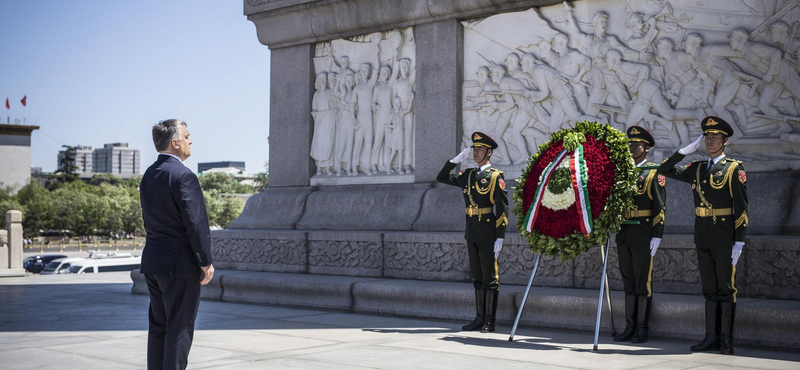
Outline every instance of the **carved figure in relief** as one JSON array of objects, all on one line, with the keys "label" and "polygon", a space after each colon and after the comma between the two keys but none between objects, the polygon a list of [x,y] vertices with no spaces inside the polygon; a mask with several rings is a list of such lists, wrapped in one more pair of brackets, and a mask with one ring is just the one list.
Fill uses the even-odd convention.
[{"label": "carved figure in relief", "polygon": [[466,146],[471,142],[471,138],[470,133],[479,129],[494,132],[497,120],[497,114],[500,100],[499,97],[500,90],[498,86],[489,79],[490,72],[489,68],[485,66],[480,66],[475,75],[477,84],[479,89],[475,94],[466,96],[466,101],[464,105],[464,109],[477,111],[477,125],[467,127],[471,123],[467,120],[464,121],[464,136],[462,140]]},{"label": "carved figure in relief", "polygon": [[371,157],[371,168],[373,172],[384,171],[388,168],[386,161],[387,156],[384,152],[384,148],[388,151],[386,147],[388,132],[387,127],[391,121],[392,103],[392,85],[397,75],[392,73],[392,67],[384,65],[380,68],[378,84],[374,87],[372,101],[372,108],[374,115],[375,123],[374,138]]},{"label": "carved figure in relief", "polygon": [[[703,84],[697,77],[698,73],[692,66],[692,57],[681,51],[675,51],[673,42],[667,38],[661,38],[657,43],[657,60],[661,63],[664,72],[663,81],[663,86],[667,98],[674,107],[681,109],[700,109],[700,101],[703,96]],[[687,121],[674,120],[672,124],[669,139],[675,147],[684,144],[688,144],[689,136]]]},{"label": "carved figure in relief", "polygon": [[[406,137],[405,130],[406,129],[405,118],[409,112],[409,108],[404,108],[402,100],[399,96],[395,96],[393,100],[393,109],[391,113],[390,122],[387,128],[387,146],[389,153],[387,160],[388,165],[386,171],[387,174],[391,174],[394,170],[392,164],[397,154],[402,158],[407,147],[405,144]],[[402,174],[410,172],[406,165],[399,166],[396,171]]]},{"label": "carved figure in relief", "polygon": [[[623,108],[628,111],[624,126],[626,130],[640,121],[653,107],[660,116],[669,121],[695,119],[700,119],[703,113],[697,110],[671,108],[661,93],[659,84],[656,80],[649,78],[649,69],[647,65],[631,62],[623,62],[621,53],[615,50],[610,50],[606,56],[607,68],[619,78],[613,82],[615,88],[609,88],[610,92],[617,94],[616,100],[624,102]],[[625,101],[626,96],[630,96],[630,100]],[[626,89],[629,94],[622,94]]]},{"label": "carved figure in relief", "polygon": [[629,30],[627,35],[624,39],[628,47],[639,52],[639,62],[651,62],[655,51],[653,44],[659,32],[656,26],[656,18],[652,17],[645,21],[643,13],[633,13],[628,22]]},{"label": "carved figure in relief", "polygon": [[800,44],[791,36],[788,24],[782,21],[778,21],[771,25],[769,31],[769,39],[777,48],[781,50],[783,57],[778,80],[783,82],[787,91],[792,97],[790,104],[783,106],[788,115],[798,116],[798,105],[800,98],[800,63],[798,57],[798,52],[800,48]]},{"label": "carved figure in relief", "polygon": [[312,139],[310,156],[315,159],[316,169],[316,175],[327,173],[329,169],[333,164],[333,148],[335,133],[335,110],[331,90],[327,89],[328,81],[328,74],[323,72],[318,74],[315,83],[316,90],[312,99],[312,110],[311,114],[314,120],[314,130]]},{"label": "carved figure in relief", "polygon": [[[549,119],[549,115],[539,102],[532,102],[519,96],[515,96],[513,101],[517,106],[517,113],[511,119],[511,134],[520,153],[517,159],[513,160],[509,157],[502,157],[511,161],[516,164],[526,161],[530,155],[526,145],[526,137],[524,133],[530,122],[536,120],[540,122],[547,122]],[[507,74],[509,78],[512,78],[520,82],[524,85],[523,91],[519,91],[516,93],[522,93],[531,87],[533,83],[529,75],[525,72],[521,66],[519,54],[513,53],[509,53],[505,59],[505,65],[508,70]],[[497,135],[498,138],[503,135]]]},{"label": "carved figure in relief", "polygon": [[337,177],[346,171],[350,176],[357,175],[356,166],[353,160],[353,149],[356,127],[357,123],[355,115],[355,97],[353,90],[355,83],[355,79],[354,75],[349,73],[345,75],[343,85],[345,90],[339,102],[338,123],[336,134],[336,143],[337,149],[336,158],[338,170]]},{"label": "carved figure in relief", "polygon": [[[782,58],[780,50],[762,43],[753,42],[749,40],[749,34],[746,30],[739,28],[732,31],[730,38],[730,45],[716,45],[712,50],[715,57],[737,58],[735,64],[743,69],[749,76],[756,76],[762,80],[760,84],[762,88],[757,104],[762,113],[771,117],[779,117],[781,112],[771,105],[786,88],[783,81],[778,78],[781,74],[781,62]],[[773,132],[770,136],[780,136],[780,134],[792,131],[791,127],[785,122],[778,121],[779,129]],[[747,126],[743,125],[746,131]]]},{"label": "carved figure in relief", "polygon": [[411,60],[403,58],[399,60],[399,75],[394,85],[393,95],[399,97],[402,105],[401,110],[406,112],[403,117],[404,127],[404,144],[405,146],[401,160],[403,168],[407,173],[414,169],[414,157],[414,114],[412,113],[415,91],[415,75],[411,68]]},{"label": "carved figure in relief", "polygon": [[730,139],[731,143],[742,136],[742,131],[731,113],[728,106],[735,111],[739,120],[745,126],[747,122],[747,116],[744,106],[737,104],[732,104],[739,90],[743,85],[735,65],[727,60],[715,56],[713,49],[717,46],[702,47],[703,39],[701,35],[693,33],[686,36],[684,52],[691,57],[692,66],[697,69],[699,78],[703,81],[703,97],[700,102],[702,108],[705,108],[707,114],[711,113],[723,119],[734,127],[734,132]]},{"label": "carved figure in relief", "polygon": [[[609,73],[604,63],[604,58],[607,52],[612,49],[618,50],[626,60],[638,61],[640,53],[627,47],[615,36],[606,33],[609,15],[604,12],[597,12],[592,19],[593,33],[585,33],[580,30],[571,8],[565,1],[565,20],[569,36],[576,42],[581,52],[592,59],[592,66],[590,78],[592,87],[588,99],[586,114],[596,116],[600,113],[598,106],[604,104],[609,95],[606,86],[613,78],[613,74]],[[646,59],[646,52],[642,51],[642,56]]]},{"label": "carved figure in relief", "polygon": [[582,112],[586,112],[588,99],[588,91],[586,87],[590,86],[581,80],[591,68],[591,59],[585,55],[577,51],[568,48],[568,38],[566,34],[562,33],[557,33],[553,38],[553,47],[557,55],[547,62],[556,69],[563,75],[569,78],[569,82],[572,88],[573,96],[579,108]]},{"label": "carved figure in relief", "polygon": [[492,67],[490,75],[492,82],[498,85],[501,98],[498,104],[498,108],[499,114],[495,131],[493,132],[493,136],[498,138],[499,144],[497,149],[502,159],[497,164],[508,165],[512,163],[507,144],[503,136],[520,110],[518,101],[524,98],[523,95],[528,90],[523,82],[507,75],[507,70],[505,65],[497,64]]},{"label": "carved figure in relief", "polygon": [[362,172],[371,175],[375,173],[371,167],[371,157],[373,149],[374,128],[372,103],[373,99],[373,89],[377,81],[378,76],[377,69],[373,71],[379,64],[380,44],[379,46],[380,35],[376,33],[371,35],[371,41],[375,46],[376,51],[374,53],[375,58],[374,64],[362,63],[359,67],[359,80],[354,88],[354,92],[356,108],[356,118],[357,120],[353,153],[353,166],[360,166]]},{"label": "carved figure in relief", "polygon": [[561,75],[558,71],[543,63],[531,54],[526,54],[523,58],[523,67],[526,74],[530,76],[531,84],[531,89],[525,93],[525,97],[529,102],[534,103],[541,102],[547,99],[551,101],[550,110],[549,121],[543,121],[547,123],[547,130],[552,133],[559,130],[564,127],[563,124],[578,121],[581,115],[572,97],[571,87],[568,82],[567,78]]}]

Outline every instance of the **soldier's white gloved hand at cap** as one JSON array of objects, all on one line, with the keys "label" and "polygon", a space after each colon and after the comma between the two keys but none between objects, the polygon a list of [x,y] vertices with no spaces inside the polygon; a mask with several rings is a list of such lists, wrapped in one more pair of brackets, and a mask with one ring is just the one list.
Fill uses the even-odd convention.
[{"label": "soldier's white gloved hand at cap", "polygon": [[737,264],[738,260],[741,255],[744,244],[744,242],[735,242],[735,243],[732,250],[732,265],[734,266]]},{"label": "soldier's white gloved hand at cap", "polygon": [[651,238],[650,245],[650,253],[651,257],[655,255],[660,245],[661,239],[662,238]]},{"label": "soldier's white gloved hand at cap", "polygon": [[467,147],[460,153],[457,156],[449,161],[455,164],[458,164],[462,162],[468,157],[471,155],[472,149],[471,147]]},{"label": "soldier's white gloved hand at cap", "polygon": [[704,139],[704,137],[701,133],[700,137],[686,147],[680,149],[678,152],[683,155],[687,155],[695,152],[699,146],[700,146]]},{"label": "soldier's white gloved hand at cap", "polygon": [[497,259],[502,248],[503,243],[504,239],[503,238],[499,238],[495,241],[494,248],[494,255],[495,259]]}]

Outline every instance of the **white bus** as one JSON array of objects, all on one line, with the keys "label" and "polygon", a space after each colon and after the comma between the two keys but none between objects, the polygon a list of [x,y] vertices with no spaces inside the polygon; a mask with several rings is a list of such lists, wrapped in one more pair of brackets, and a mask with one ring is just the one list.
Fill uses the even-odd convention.
[{"label": "white bus", "polygon": [[69,273],[75,273],[79,274],[86,273],[95,273],[121,271],[129,271],[140,268],[141,262],[141,256],[133,256],[131,257],[103,258],[98,259],[94,258],[85,259],[78,261],[72,262],[69,268]]}]

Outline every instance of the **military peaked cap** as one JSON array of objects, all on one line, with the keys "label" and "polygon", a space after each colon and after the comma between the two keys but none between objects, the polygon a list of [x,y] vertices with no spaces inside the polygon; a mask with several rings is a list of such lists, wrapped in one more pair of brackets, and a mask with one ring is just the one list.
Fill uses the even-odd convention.
[{"label": "military peaked cap", "polygon": [[493,139],[484,133],[480,132],[474,132],[472,135],[472,139],[473,143],[472,147],[487,147],[490,149],[495,149],[499,146]]},{"label": "military peaked cap", "polygon": [[729,137],[733,135],[734,131],[732,127],[724,120],[718,117],[714,116],[708,116],[702,120],[701,125],[702,130],[703,134],[714,133],[720,133],[725,135]]},{"label": "military peaked cap", "polygon": [[649,131],[644,128],[640,126],[631,126],[627,131],[627,136],[630,141],[635,141],[642,142],[646,143],[649,147],[655,147],[655,141],[652,135]]}]

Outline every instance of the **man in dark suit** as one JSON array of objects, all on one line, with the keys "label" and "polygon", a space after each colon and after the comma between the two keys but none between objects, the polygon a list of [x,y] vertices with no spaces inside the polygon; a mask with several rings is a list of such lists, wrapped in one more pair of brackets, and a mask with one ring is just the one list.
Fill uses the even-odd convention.
[{"label": "man in dark suit", "polygon": [[140,183],[140,197],[146,233],[146,244],[143,253],[140,273],[144,273],[150,294],[149,325],[147,362],[149,370],[185,369],[192,341],[196,315],[198,311],[201,285],[205,285],[212,279],[214,271],[210,249],[209,225],[203,194],[196,175],[182,163],[191,155],[189,134],[184,121],[173,119],[158,122],[152,129],[153,141],[159,154],[156,162],[147,169]]},{"label": "man in dark suit", "polygon": [[[497,260],[503,244],[507,223],[508,203],[503,172],[493,167],[490,162],[491,153],[499,146],[494,140],[483,132],[473,132],[472,137],[473,145],[446,163],[437,176],[437,181],[462,188],[465,203],[466,221],[465,238],[467,242],[471,273],[476,297],[476,318],[469,324],[462,326],[462,330],[467,331],[479,330],[483,333],[495,331],[497,300],[499,292],[499,276]],[[451,173],[454,168],[471,154],[479,168],[468,168],[459,174]]]}]

